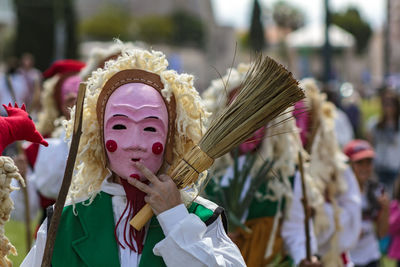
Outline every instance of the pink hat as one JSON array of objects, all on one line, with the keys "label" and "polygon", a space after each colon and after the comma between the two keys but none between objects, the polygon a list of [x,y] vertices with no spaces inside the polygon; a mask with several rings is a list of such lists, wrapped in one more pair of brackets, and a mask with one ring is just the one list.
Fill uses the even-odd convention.
[{"label": "pink hat", "polygon": [[356,139],[358,140],[353,140],[347,144],[344,148],[344,152],[349,158],[351,162],[357,161],[368,158],[374,158],[375,154],[373,149],[369,142],[362,140]]}]

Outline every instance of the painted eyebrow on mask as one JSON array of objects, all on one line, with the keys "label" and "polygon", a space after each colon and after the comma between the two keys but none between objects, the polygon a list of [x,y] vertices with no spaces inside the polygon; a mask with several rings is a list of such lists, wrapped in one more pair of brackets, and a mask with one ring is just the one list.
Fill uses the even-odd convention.
[{"label": "painted eyebrow on mask", "polygon": [[128,117],[128,116],[121,114],[116,114],[111,117]]},{"label": "painted eyebrow on mask", "polygon": [[146,117],[147,120],[149,118],[154,119],[160,119],[158,117],[154,116],[148,116],[150,117]]}]

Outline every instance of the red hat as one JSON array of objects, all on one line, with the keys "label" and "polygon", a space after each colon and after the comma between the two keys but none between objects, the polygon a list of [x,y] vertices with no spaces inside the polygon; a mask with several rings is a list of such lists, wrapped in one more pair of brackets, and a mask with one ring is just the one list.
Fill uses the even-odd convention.
[{"label": "red hat", "polygon": [[349,158],[351,162],[357,161],[368,158],[374,158],[375,154],[373,149],[369,142],[362,140],[356,139],[358,140],[353,140],[347,144],[344,148],[344,152]]},{"label": "red hat", "polygon": [[67,59],[63,60],[58,60],[53,63],[43,74],[44,78],[49,78],[57,74],[60,74],[72,72],[78,72],[83,68],[85,67],[85,63],[77,60]]}]

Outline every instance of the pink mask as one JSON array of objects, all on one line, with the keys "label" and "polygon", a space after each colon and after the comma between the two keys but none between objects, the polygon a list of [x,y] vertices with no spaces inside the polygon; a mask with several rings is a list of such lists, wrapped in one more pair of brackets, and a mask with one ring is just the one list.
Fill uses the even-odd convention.
[{"label": "pink mask", "polygon": [[60,89],[60,108],[62,115],[64,115],[68,120],[70,114],[69,109],[75,105],[77,96],[79,89],[79,85],[81,81],[81,79],[78,74],[77,75],[66,78],[62,85]]},{"label": "pink mask", "polygon": [[167,108],[162,97],[158,91],[152,87],[141,83],[130,83],[121,86],[112,93],[106,105],[104,117],[104,138],[110,169],[120,177],[124,179],[132,178],[146,180],[133,164],[139,161],[154,173],[157,173],[163,163],[164,157],[164,153],[168,131],[168,113]]},{"label": "pink mask", "polygon": [[81,81],[81,79],[79,75],[75,75],[75,76],[68,77],[63,83],[61,87],[61,97],[63,102],[65,102],[66,97],[71,94],[73,94],[76,96],[77,96],[79,88],[79,85]]},{"label": "pink mask", "polygon": [[263,128],[258,129],[253,135],[241,144],[239,146],[239,151],[241,155],[244,154],[246,154],[257,149],[260,145],[264,137],[265,133],[265,127],[261,127]]}]

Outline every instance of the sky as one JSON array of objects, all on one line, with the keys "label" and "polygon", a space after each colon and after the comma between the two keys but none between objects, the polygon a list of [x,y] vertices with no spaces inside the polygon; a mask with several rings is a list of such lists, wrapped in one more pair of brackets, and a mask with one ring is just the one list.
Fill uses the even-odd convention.
[{"label": "sky", "polygon": [[[211,0],[212,2],[214,12],[218,24],[226,26],[232,26],[236,28],[247,28],[249,24],[253,0]],[[386,18],[385,10],[386,0],[329,0],[331,9],[333,11],[339,11],[346,10],[349,5],[352,5],[358,7],[362,17],[366,19],[374,29],[378,29],[382,27]],[[324,18],[323,11],[324,0],[286,0],[286,1],[302,10],[306,17],[306,22],[311,24],[316,23],[323,22]],[[259,0],[261,5],[270,9],[271,9],[273,4],[279,0]]]}]

